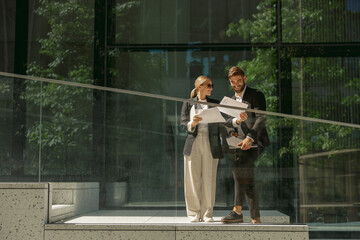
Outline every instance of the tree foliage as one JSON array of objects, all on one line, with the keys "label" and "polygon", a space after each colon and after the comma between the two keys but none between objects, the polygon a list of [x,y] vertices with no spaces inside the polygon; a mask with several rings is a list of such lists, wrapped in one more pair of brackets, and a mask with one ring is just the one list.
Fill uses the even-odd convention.
[{"label": "tree foliage", "polygon": [[[90,174],[91,170],[88,161],[92,158],[93,130],[94,126],[93,119],[93,106],[95,99],[91,89],[31,81],[26,82],[27,87],[22,96],[26,100],[29,112],[41,114],[40,118],[31,118],[27,124],[27,136],[29,151],[28,155],[33,157],[31,161],[33,172],[37,171],[39,144],[41,145],[42,157],[41,173],[46,174]],[[38,59],[30,61],[27,70],[29,75],[79,83],[93,84],[94,58],[94,0],[72,0],[68,1],[40,0],[35,13],[48,24],[49,31],[37,40],[40,46]],[[112,140],[107,144],[108,154],[107,158],[108,170],[107,175],[109,179],[118,179],[128,167],[126,156],[130,158],[139,153],[138,148],[141,141],[152,136],[139,138],[139,125],[144,129],[150,129],[162,131],[160,123],[157,130],[150,121],[143,121],[138,114],[158,116],[161,124],[162,113],[159,107],[161,103],[157,99],[155,104],[150,101],[146,100],[149,104],[145,108],[143,99],[120,94],[107,93],[106,104],[107,138]],[[107,86],[146,92],[161,92],[161,76],[156,76],[163,60],[162,52],[140,53],[133,53],[110,48],[108,52],[107,79]],[[127,1],[123,3],[117,3],[112,7],[108,17],[114,25],[110,31],[113,35],[115,43],[124,41],[126,37],[136,37],[136,33],[134,26],[136,13],[140,11],[140,1]],[[142,71],[132,71],[139,68]]]},{"label": "tree foliage", "polygon": [[[79,158],[80,155],[87,156],[91,155],[92,123],[92,90],[49,83],[40,84],[39,82],[27,81],[27,88],[24,95],[29,107],[29,111],[38,112],[41,107],[42,113],[41,118],[28,123],[27,137],[31,151],[37,152],[40,143],[43,163],[42,170],[43,174],[51,174],[68,173],[67,163],[71,158],[72,166],[81,165],[78,161],[84,158]],[[93,61],[93,28],[94,12],[92,6],[92,1],[83,0],[57,1],[41,0],[35,13],[47,22],[50,30],[46,35],[39,38],[40,50],[40,60],[29,62],[27,71],[29,75],[67,81],[90,84],[92,83]],[[82,168],[75,168],[78,174],[87,173],[89,170],[84,163]]]},{"label": "tree foliage", "polygon": [[[292,57],[291,53],[287,55],[282,52],[281,58],[288,58],[292,61],[291,79],[285,79],[295,85],[300,85],[304,88],[299,92],[293,91],[293,113],[309,117],[343,121],[346,116],[341,117],[331,114],[338,105],[326,101],[329,97],[339,101],[344,105],[350,106],[359,103],[359,95],[355,94],[338,99],[338,90],[345,87],[359,89],[359,79],[350,77],[345,66],[336,59],[319,57],[302,59]],[[318,4],[310,1],[282,0],[281,16],[282,42],[306,42],[329,41],[340,41],[344,36],[343,31],[334,31],[334,27],[330,21],[339,9],[346,11],[341,1],[323,1]],[[294,153],[298,155],[339,149],[351,146],[351,141],[347,141],[347,145],[337,144],[339,140],[350,139],[354,129],[334,125],[303,122],[299,120],[281,119],[268,116],[267,125],[271,139],[277,140],[277,127],[291,126],[294,130],[289,146],[279,150],[280,157],[286,153]],[[243,67],[247,75],[247,83],[254,86],[264,92],[267,102],[268,110],[277,112],[278,108],[277,86],[278,88],[276,49],[268,48],[253,49],[257,55],[250,61],[243,60],[238,62],[238,66]],[[240,19],[236,22],[228,24],[227,36],[237,36],[243,39],[247,39],[252,43],[276,43],[276,0],[265,0],[260,2],[257,8],[258,12],[252,15],[252,19]],[[267,165],[276,160],[277,156],[270,157],[268,152],[262,158],[259,164]],[[340,23],[344,25],[345,20],[341,19]]]}]

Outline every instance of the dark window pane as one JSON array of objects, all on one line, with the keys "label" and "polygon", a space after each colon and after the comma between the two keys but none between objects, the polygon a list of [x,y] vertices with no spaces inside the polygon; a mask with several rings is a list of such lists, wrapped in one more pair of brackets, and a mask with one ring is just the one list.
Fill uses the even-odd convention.
[{"label": "dark window pane", "polygon": [[282,0],[282,38],[284,42],[298,42],[302,43],[325,42],[360,42],[360,9],[358,0],[334,1],[330,0],[312,1],[306,1]]},{"label": "dark window pane", "polygon": [[360,98],[358,94],[360,90],[360,58],[331,58],[317,57],[315,58],[292,58],[292,65],[293,107],[294,111],[293,114],[350,123],[360,124]]},{"label": "dark window pane", "polygon": [[14,52],[15,34],[15,23],[16,1],[2,1],[0,4],[1,11],[0,12],[0,24],[1,22],[0,31],[0,71],[9,72],[13,72],[14,66],[14,57],[13,50]]},{"label": "dark window pane", "polygon": [[113,20],[110,29],[111,34],[110,38],[110,42],[114,44],[157,44],[190,43],[260,42],[273,42],[274,38],[273,34],[275,25],[275,6],[274,1],[263,3],[257,0],[231,0],[217,1],[213,0],[183,1],[150,0],[132,1],[118,0],[113,2],[111,12]]}]

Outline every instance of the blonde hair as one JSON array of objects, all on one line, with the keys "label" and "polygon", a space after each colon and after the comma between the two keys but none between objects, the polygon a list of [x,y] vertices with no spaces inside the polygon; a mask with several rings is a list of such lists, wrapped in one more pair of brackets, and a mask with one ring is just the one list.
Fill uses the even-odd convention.
[{"label": "blonde hair", "polygon": [[194,98],[197,94],[197,88],[201,85],[205,83],[211,79],[205,76],[199,76],[195,81],[194,86],[196,87],[191,91],[190,98]]}]

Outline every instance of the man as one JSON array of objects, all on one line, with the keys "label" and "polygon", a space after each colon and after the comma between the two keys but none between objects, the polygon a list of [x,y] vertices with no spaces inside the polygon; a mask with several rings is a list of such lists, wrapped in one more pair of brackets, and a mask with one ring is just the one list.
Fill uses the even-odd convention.
[{"label": "man", "polygon": [[[260,223],[260,216],[258,196],[255,186],[254,171],[254,162],[263,151],[265,146],[270,144],[265,125],[266,119],[266,115],[252,112],[240,114],[239,118],[232,118],[228,119],[226,124],[228,133],[243,140],[239,144],[240,148],[236,150],[233,165],[233,172],[235,199],[233,210],[226,216],[221,219],[222,222],[243,222],[242,208],[244,195],[246,198],[252,220],[252,223]],[[235,93],[232,99],[248,104],[248,108],[266,111],[266,101],[263,93],[256,89],[251,88],[246,85],[246,77],[244,71],[238,67],[232,67],[227,74],[231,85]]]}]

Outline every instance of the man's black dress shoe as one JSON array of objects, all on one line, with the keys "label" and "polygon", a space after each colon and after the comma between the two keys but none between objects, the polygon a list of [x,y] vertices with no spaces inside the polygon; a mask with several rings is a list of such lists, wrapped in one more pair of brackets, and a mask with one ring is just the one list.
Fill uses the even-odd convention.
[{"label": "man's black dress shoe", "polygon": [[221,222],[230,223],[242,223],[243,221],[243,215],[241,214],[236,213],[235,211],[231,211],[229,214],[221,219]]}]

